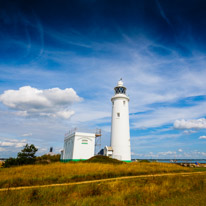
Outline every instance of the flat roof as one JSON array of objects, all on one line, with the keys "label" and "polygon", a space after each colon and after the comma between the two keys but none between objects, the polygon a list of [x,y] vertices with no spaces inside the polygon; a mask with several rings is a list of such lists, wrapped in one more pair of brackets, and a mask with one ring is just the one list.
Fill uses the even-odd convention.
[{"label": "flat roof", "polygon": [[65,135],[65,139],[67,139],[73,136],[80,136],[93,137],[95,138],[95,133],[91,133],[79,132],[72,132],[74,133],[67,134]]}]

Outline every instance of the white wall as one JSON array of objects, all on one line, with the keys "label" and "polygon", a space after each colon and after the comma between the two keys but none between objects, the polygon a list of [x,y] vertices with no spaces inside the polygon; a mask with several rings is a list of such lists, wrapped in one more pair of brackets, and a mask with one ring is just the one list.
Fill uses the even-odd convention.
[{"label": "white wall", "polygon": [[71,159],[75,160],[84,159],[88,159],[94,156],[95,144],[95,134],[89,133],[84,133],[76,132],[72,134],[71,134],[65,138],[64,145],[64,158],[62,159]]},{"label": "white wall", "polygon": [[112,157],[113,151],[112,150],[108,150],[108,147],[106,145],[104,148],[104,155],[107,156]]},{"label": "white wall", "polygon": [[64,143],[64,152],[63,159],[73,159],[73,154],[74,144],[74,140],[75,136],[74,133],[70,135],[65,138]]},{"label": "white wall", "polygon": [[116,94],[112,99],[112,117],[111,138],[111,146],[113,149],[113,158],[115,158],[121,160],[130,161],[131,159],[130,138],[129,117],[129,111],[128,106],[129,98],[124,94]]}]

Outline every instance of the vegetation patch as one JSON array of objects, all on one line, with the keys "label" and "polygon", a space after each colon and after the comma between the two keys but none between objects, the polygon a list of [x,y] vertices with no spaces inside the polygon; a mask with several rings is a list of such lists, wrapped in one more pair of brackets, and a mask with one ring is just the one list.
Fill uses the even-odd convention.
[{"label": "vegetation patch", "polygon": [[2,165],[2,166],[6,168],[9,167],[19,165],[23,165],[34,164],[36,160],[36,158],[35,153],[39,150],[32,144],[30,145],[26,144],[22,150],[18,153],[17,158],[10,158],[5,161]]},{"label": "vegetation patch", "polygon": [[143,160],[139,160],[139,162],[144,163],[150,163],[150,161],[146,159],[141,159]]},{"label": "vegetation patch", "polygon": [[84,161],[84,162],[91,163],[104,163],[117,164],[121,164],[125,163],[125,162],[117,160],[118,159],[114,159],[106,156],[98,155],[96,156],[95,156],[89,159]]},{"label": "vegetation patch", "polygon": [[40,185],[57,183],[61,183],[82,181],[99,179],[110,178],[125,176],[130,176],[146,174],[157,174],[161,173],[182,172],[189,172],[194,170],[191,168],[184,167],[177,165],[168,163],[140,163],[136,162],[128,163],[114,164],[110,164],[82,162],[73,162],[65,163],[55,162],[57,163],[29,165],[19,166],[8,168],[0,168],[0,187],[5,188],[16,186],[23,186]]},{"label": "vegetation patch", "polygon": [[60,154],[52,155],[48,155],[47,154],[40,156],[36,157],[35,165],[36,164],[47,164],[60,161]]},{"label": "vegetation patch", "polygon": [[108,205],[119,206],[137,205],[146,206],[181,206],[186,205],[188,206],[205,205],[206,199],[206,175],[194,174],[190,176],[183,176],[151,177],[147,178],[147,177],[139,179],[126,180],[87,184],[66,186],[64,187],[60,187],[44,188],[14,191],[10,191],[0,192],[0,205],[8,206],[12,205],[23,206],[45,205],[91,206],[95,205],[102,206]]}]

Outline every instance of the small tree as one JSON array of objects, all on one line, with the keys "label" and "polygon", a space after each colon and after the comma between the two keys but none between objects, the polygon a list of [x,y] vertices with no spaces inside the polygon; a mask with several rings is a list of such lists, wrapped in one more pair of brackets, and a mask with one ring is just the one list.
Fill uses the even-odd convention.
[{"label": "small tree", "polygon": [[32,144],[30,145],[26,144],[24,148],[25,149],[20,150],[22,151],[18,153],[17,157],[17,161],[18,161],[20,165],[25,164],[33,164],[35,161],[35,157],[36,159],[35,153],[39,150]]},{"label": "small tree", "polygon": [[36,159],[35,154],[38,150],[33,144],[30,145],[26,144],[22,150],[18,153],[17,158],[10,158],[5,161],[2,166],[5,167],[9,167],[17,165],[32,164],[34,163]]}]

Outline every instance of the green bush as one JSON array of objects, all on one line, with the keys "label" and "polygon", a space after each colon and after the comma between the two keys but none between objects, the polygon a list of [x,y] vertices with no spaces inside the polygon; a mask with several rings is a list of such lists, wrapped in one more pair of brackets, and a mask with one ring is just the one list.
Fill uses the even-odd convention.
[{"label": "green bush", "polygon": [[2,167],[6,168],[11,166],[18,165],[18,163],[17,158],[11,158],[7,159],[4,163],[3,161]]},{"label": "green bush", "polygon": [[139,160],[140,163],[150,163],[150,161],[145,159],[146,160]]},{"label": "green bush", "polygon": [[89,163],[107,163],[118,164],[122,164],[125,162],[121,161],[120,161],[116,159],[111,158],[107,156],[98,155],[93,157],[92,157],[89,159],[82,162]]},{"label": "green bush", "polygon": [[48,155],[47,154],[37,157],[36,158],[36,163],[45,164],[47,164],[51,162],[56,162],[60,161],[60,154],[52,155]]}]

